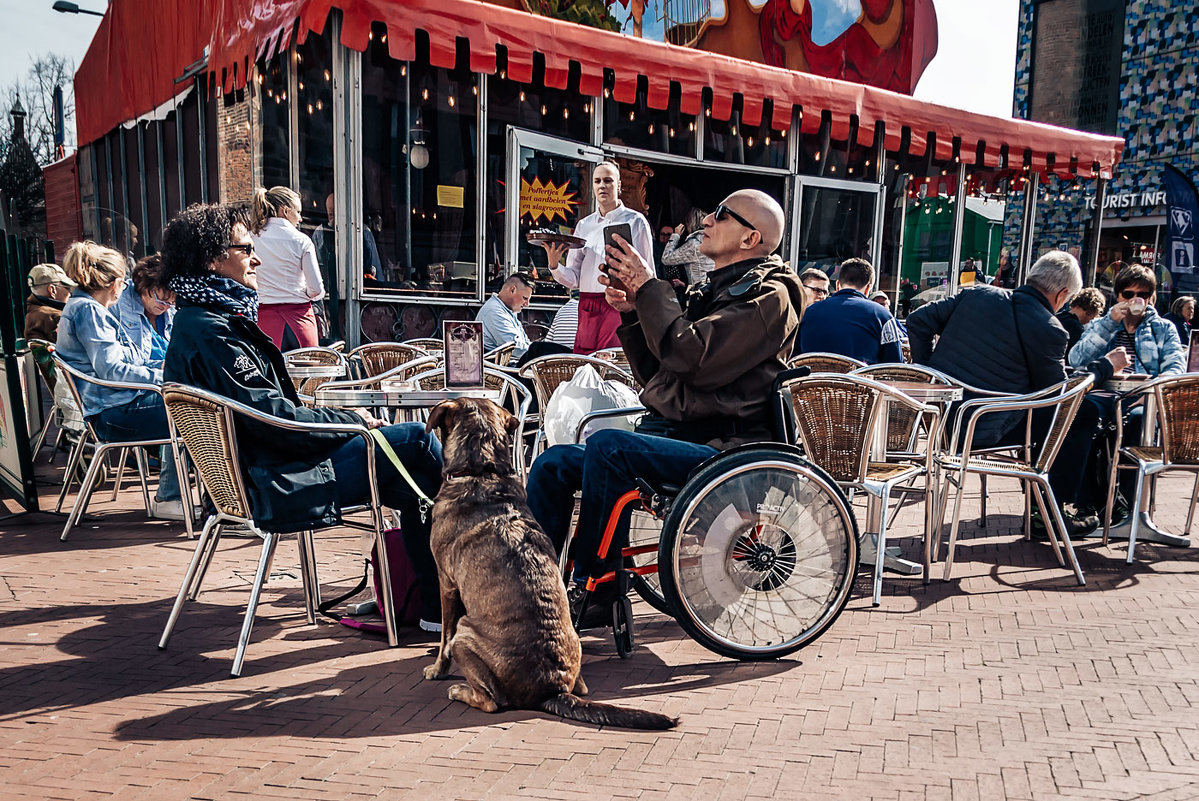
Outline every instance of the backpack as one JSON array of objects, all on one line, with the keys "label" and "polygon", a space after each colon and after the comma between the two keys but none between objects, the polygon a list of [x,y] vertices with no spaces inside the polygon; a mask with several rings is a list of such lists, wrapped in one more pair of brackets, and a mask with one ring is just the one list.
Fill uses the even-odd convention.
[{"label": "backpack", "polygon": [[329,610],[364,590],[368,576],[372,576],[374,595],[382,614],[387,605],[394,605],[398,625],[415,625],[419,622],[421,611],[421,599],[419,579],[410,559],[399,527],[384,530],[383,535],[387,550],[392,592],[390,598],[385,595],[378,559],[377,546],[372,546],[370,558],[366,562],[362,578],[352,590],[336,598],[321,604],[317,609],[320,613],[344,626],[368,633],[386,634],[385,624],[358,620],[354,617],[340,617]]}]

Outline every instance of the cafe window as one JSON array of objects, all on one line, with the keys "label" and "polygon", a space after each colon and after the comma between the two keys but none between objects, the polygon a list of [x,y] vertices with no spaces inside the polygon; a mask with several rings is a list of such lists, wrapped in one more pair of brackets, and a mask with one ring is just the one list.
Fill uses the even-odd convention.
[{"label": "cafe window", "polygon": [[787,132],[771,128],[768,115],[764,115],[761,123],[755,126],[741,125],[739,112],[734,111],[729,120],[718,120],[710,116],[705,119],[704,157],[705,161],[784,169],[788,167]]},{"label": "cafe window", "polygon": [[[850,126],[847,140],[834,140],[831,135],[831,117],[825,112],[818,131],[810,133],[800,133],[798,173],[802,175],[857,181],[876,181],[878,172],[877,149],[872,145],[861,145],[857,143],[857,128],[855,123]],[[871,135],[863,139],[872,140]]]},{"label": "cafe window", "polygon": [[77,151],[77,171],[81,204],[81,214],[83,238],[95,241],[99,240],[99,219],[98,208],[100,204],[96,176],[96,144],[80,146]]},{"label": "cafe window", "polygon": [[[364,290],[369,293],[433,296],[475,301],[478,289],[476,191],[478,78],[466,69],[446,70],[429,66],[424,42],[414,63],[396,61],[388,55],[385,26],[375,24],[362,65],[362,161],[365,237]],[[370,252],[373,241],[378,261]]]},{"label": "cafe window", "polygon": [[[288,97],[288,59],[293,58],[290,51],[285,51],[269,61],[260,63],[255,78],[258,88],[257,111],[257,126],[259,168],[263,187],[290,186],[289,132],[290,128],[290,101]],[[324,210],[307,206],[305,210],[314,213]]]},{"label": "cafe window", "polygon": [[128,198],[126,207],[128,222],[125,233],[126,250],[135,259],[144,256],[145,226],[142,216],[143,207],[142,200],[142,183],[145,177],[139,165],[138,130],[134,129],[124,129],[123,138],[124,160]]},{"label": "cafe window", "polygon": [[[577,92],[577,75],[572,74],[566,91],[544,87],[542,60],[536,58],[533,79],[528,84],[507,80],[504,68],[488,79],[487,164],[484,265],[485,293],[497,291],[511,269],[505,266],[507,237],[506,210],[506,178],[509,128],[529,130],[587,144],[591,137],[593,99]],[[591,164],[561,158],[555,159],[528,150],[520,155],[522,177],[555,187],[562,192],[564,201],[560,213],[554,214],[548,209],[535,220],[528,213],[522,217],[521,230],[547,226],[570,231],[581,210],[584,215],[589,212]],[[534,293],[534,303],[549,299],[564,300],[568,290],[551,280],[545,250],[522,239],[518,244],[517,263],[522,270],[534,272],[538,280]]]},{"label": "cafe window", "polygon": [[177,138],[178,134],[176,122],[178,118],[177,111],[170,111],[162,123],[162,137],[163,159],[165,174],[166,212],[168,221],[183,208],[180,190],[179,152]]},{"label": "cafe window", "polygon": [[[158,252],[162,250],[161,232],[165,222],[162,218],[161,200],[162,196],[161,189],[162,174],[160,170],[159,149],[159,137],[161,129],[161,121],[152,121],[144,125],[142,134],[144,151],[144,182],[147,216],[143,242],[147,253]],[[170,166],[164,163],[161,168],[166,171]]]},{"label": "cafe window", "polygon": [[182,127],[183,135],[184,191],[184,207],[195,203],[204,202],[201,193],[200,133],[200,119],[198,94],[203,90],[197,82],[194,92],[190,92],[181,104],[177,120]]},{"label": "cafe window", "polygon": [[[897,284],[901,313],[943,296],[948,290],[954,238],[954,218],[957,166],[953,161],[939,161],[929,155],[915,156],[899,153],[888,153],[885,182],[889,201],[885,210],[884,231],[902,235],[902,244],[888,236],[890,247],[884,247],[883,281],[887,288]],[[904,225],[899,225],[900,211],[904,212]]]},{"label": "cafe window", "polygon": [[672,83],[668,108],[664,110],[649,108],[647,101],[647,90],[643,80],[639,82],[636,98],[633,103],[619,103],[612,97],[613,73],[606,71],[603,105],[604,121],[604,143],[608,146],[633,148],[695,158],[697,149],[696,117],[679,111],[679,86]]}]

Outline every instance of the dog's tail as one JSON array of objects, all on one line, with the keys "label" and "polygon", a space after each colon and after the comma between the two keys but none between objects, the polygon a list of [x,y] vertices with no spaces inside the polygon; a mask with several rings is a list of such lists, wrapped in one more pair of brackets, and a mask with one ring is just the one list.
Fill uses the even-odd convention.
[{"label": "dog's tail", "polygon": [[569,719],[599,725],[637,729],[664,730],[678,726],[678,719],[658,713],[619,707],[613,705],[589,701],[569,693],[563,693],[546,700],[540,706],[540,710]]}]

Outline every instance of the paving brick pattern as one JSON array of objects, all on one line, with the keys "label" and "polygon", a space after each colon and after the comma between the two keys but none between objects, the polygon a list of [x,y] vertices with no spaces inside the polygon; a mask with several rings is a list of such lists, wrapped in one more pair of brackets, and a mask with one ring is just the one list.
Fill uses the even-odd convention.
[{"label": "paving brick pattern", "polygon": [[[294,543],[281,544],[240,679],[228,675],[258,542],[226,538],[207,578],[205,594],[186,608],[167,651],[155,647],[191,550],[180,525],[146,521],[131,490],[115,503],[100,502],[66,545],[57,540],[62,521],[45,514],[0,521],[0,798],[7,799],[418,799],[896,799],[1182,799],[1199,797],[1199,630],[1196,551],[1145,545],[1135,565],[1124,565],[1125,544],[1089,541],[1079,549],[1088,584],[1080,588],[1044,546],[1015,535],[1020,498],[1014,486],[994,481],[989,529],[975,527],[971,504],[952,582],[887,576],[882,607],[871,609],[864,568],[848,610],[819,641],[785,661],[743,664],[716,657],[685,637],[675,623],[637,603],[638,651],[620,661],[609,638],[586,636],[584,672],[595,698],[682,716],[682,726],[666,734],[605,730],[522,711],[486,715],[445,699],[446,684],[420,680],[433,640],[409,631],[399,649],[333,624],[305,624]],[[342,530],[317,535],[325,595],[351,586],[359,574],[358,535]],[[1161,482],[1158,521],[1173,531],[1183,526],[1190,483],[1169,477]],[[906,553],[918,554],[916,510],[902,512],[896,528]],[[52,504],[56,474],[48,467],[43,500]]]}]

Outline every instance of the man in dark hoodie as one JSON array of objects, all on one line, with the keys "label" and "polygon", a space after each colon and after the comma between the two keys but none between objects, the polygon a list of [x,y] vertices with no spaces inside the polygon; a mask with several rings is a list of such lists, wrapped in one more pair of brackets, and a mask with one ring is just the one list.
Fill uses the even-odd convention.
[{"label": "man in dark hoodie", "polygon": [[653,271],[628,242],[607,249],[606,301],[623,315],[618,333],[634,374],[642,386],[641,401],[649,411],[635,432],[599,430],[584,445],[561,445],[550,448],[533,463],[527,490],[532,513],[560,549],[565,541],[576,489],[583,490],[571,588],[572,610],[593,567],[603,528],[617,499],[642,477],[654,485],[683,483],[692,469],[724,448],[772,438],[772,384],[794,348],[806,296],[797,276],[775,255],[784,229],[784,212],[773,198],[757,190],[741,190],[732,194],[705,219],[700,251],[716,265],[704,281],[689,288],[681,306],[670,283],[654,277]]},{"label": "man in dark hoodie", "polygon": [[26,314],[24,324],[24,335],[26,339],[41,339],[54,343],[57,339],[57,325],[66,301],[76,285],[57,264],[48,263],[37,265],[31,269],[27,281],[30,293],[26,300]]}]

